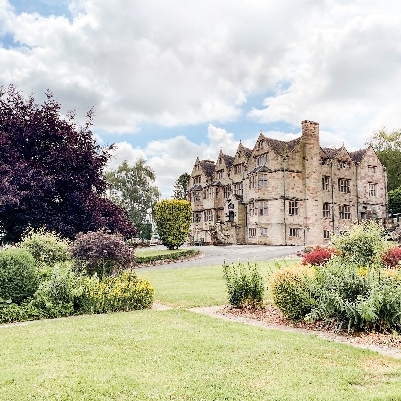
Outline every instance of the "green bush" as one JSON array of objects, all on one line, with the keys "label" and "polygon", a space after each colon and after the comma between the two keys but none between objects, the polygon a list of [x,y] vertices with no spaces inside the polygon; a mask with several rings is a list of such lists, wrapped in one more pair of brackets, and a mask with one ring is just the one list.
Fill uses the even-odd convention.
[{"label": "green bush", "polygon": [[376,330],[380,331],[401,329],[401,277],[399,272],[393,271],[391,275],[386,274],[386,270],[365,269],[350,265],[343,265],[337,261],[330,264],[324,268],[318,267],[316,277],[311,290],[316,301],[316,305],[306,317],[307,321],[324,320],[330,319],[337,322],[339,328],[350,331],[361,330]]},{"label": "green bush", "polygon": [[286,318],[293,320],[301,320],[310,312],[314,304],[314,300],[309,289],[309,284],[314,275],[314,269],[309,266],[300,266],[286,267],[273,273],[270,279],[270,288],[274,304],[278,307]]},{"label": "green bush", "polygon": [[37,309],[42,310],[42,315],[48,318],[53,318],[72,315],[77,312],[79,299],[84,290],[83,283],[84,277],[73,268],[73,262],[66,262],[56,264],[49,279],[42,282],[33,297],[31,304]]},{"label": "green bush", "polygon": [[89,232],[85,234],[79,234],[71,247],[71,253],[76,260],[78,269],[84,270],[91,275],[95,273],[101,277],[110,275],[122,269],[131,268],[135,263],[135,255],[134,250],[127,245],[121,235],[117,234],[110,234],[103,231]]},{"label": "green bush", "polygon": [[64,239],[58,234],[54,232],[48,232],[43,228],[36,230],[33,229],[24,234],[18,246],[29,251],[37,262],[44,264],[52,268],[55,263],[66,261],[70,259],[69,243],[68,240]]},{"label": "green bush", "polygon": [[198,254],[199,252],[198,250],[190,249],[181,249],[181,250],[163,254],[153,255],[136,255],[136,262],[139,264],[145,264],[161,260],[177,260],[183,257],[188,257],[193,256]]},{"label": "green bush", "polygon": [[380,265],[381,255],[387,248],[387,245],[383,226],[373,221],[366,221],[361,224],[352,226],[346,233],[340,236],[334,236],[332,239],[333,246],[339,253],[344,262],[359,266]]},{"label": "green bush", "polygon": [[225,264],[223,266],[223,272],[226,283],[229,301],[230,305],[236,308],[240,308],[245,306],[256,307],[261,307],[263,302],[264,290],[264,282],[263,278],[259,272],[257,264],[248,262],[246,265],[240,262],[236,265],[233,263],[229,265]]},{"label": "green bush", "polygon": [[152,306],[154,297],[154,289],[147,280],[139,279],[133,270],[125,270],[114,276],[104,277],[101,281],[96,275],[91,277],[86,277],[83,282],[84,290],[78,301],[79,306],[81,313],[101,313],[117,311],[124,311],[150,308]]},{"label": "green bush", "polygon": [[165,246],[169,249],[177,249],[186,241],[189,231],[192,211],[190,202],[183,200],[171,199],[173,200],[163,200],[157,203],[156,204],[154,210],[154,216],[160,238],[164,246]]},{"label": "green bush", "polygon": [[33,295],[36,290],[37,290],[39,282],[34,258],[27,250],[15,248],[8,248],[8,249],[0,251],[0,297],[6,300],[11,299],[13,303],[19,304],[25,299]]}]

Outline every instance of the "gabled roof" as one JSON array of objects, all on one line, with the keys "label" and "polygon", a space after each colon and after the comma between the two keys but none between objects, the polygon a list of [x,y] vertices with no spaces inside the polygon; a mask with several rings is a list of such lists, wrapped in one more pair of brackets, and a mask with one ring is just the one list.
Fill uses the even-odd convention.
[{"label": "gabled roof", "polygon": [[260,166],[259,166],[255,168],[247,174],[249,174],[261,172],[272,172],[274,171],[270,168],[264,165]]},{"label": "gabled roof", "polygon": [[203,190],[203,189],[202,185],[198,184],[197,184],[191,188],[190,189],[189,191],[199,191]]},{"label": "gabled roof", "polygon": [[207,160],[204,160],[200,161],[201,168],[202,168],[206,176],[211,177],[212,177],[213,174],[215,169],[215,165],[213,161]]},{"label": "gabled roof", "polygon": [[290,152],[300,143],[302,137],[300,137],[290,141],[283,141],[275,139],[270,138],[266,138],[267,143],[277,154],[281,155],[284,149],[288,149],[286,150]]},{"label": "gabled roof", "polygon": [[235,157],[223,154],[222,156],[225,162],[227,168],[231,168],[232,164],[233,164],[234,158]]},{"label": "gabled roof", "polygon": [[352,152],[349,152],[349,154],[351,158],[354,162],[355,163],[360,163],[362,160],[367,150],[368,149],[360,149],[360,150]]},{"label": "gabled roof", "polygon": [[339,149],[333,148],[322,148],[322,149],[327,156],[327,157],[331,159],[335,158],[335,157],[339,151]]}]

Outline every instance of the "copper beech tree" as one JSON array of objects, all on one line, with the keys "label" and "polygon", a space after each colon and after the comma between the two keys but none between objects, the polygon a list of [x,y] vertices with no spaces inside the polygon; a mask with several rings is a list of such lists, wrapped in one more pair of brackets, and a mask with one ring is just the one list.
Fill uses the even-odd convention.
[{"label": "copper beech tree", "polygon": [[74,238],[78,232],[96,231],[103,228],[122,234],[125,238],[135,234],[135,228],[129,220],[125,211],[104,197],[107,185],[103,173],[104,167],[111,155],[112,147],[100,148],[94,139],[90,128],[92,124],[92,109],[87,114],[87,122],[82,126],[74,122],[74,112],[69,112],[65,118],[61,115],[60,106],[50,91],[46,91],[46,100],[42,105],[36,104],[32,93],[27,99],[12,85],[6,88],[0,86],[0,225],[5,234],[5,241],[17,242],[28,227],[36,228],[45,226],[49,230],[53,230],[68,238]]}]

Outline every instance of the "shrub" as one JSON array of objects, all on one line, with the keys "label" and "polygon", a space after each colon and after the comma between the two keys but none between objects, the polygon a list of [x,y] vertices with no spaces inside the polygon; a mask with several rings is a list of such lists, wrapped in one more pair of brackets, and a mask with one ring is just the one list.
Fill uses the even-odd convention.
[{"label": "shrub", "polygon": [[332,242],[335,249],[339,251],[340,257],[347,263],[360,266],[376,265],[380,264],[381,255],[387,247],[386,240],[384,234],[384,229],[381,225],[371,221],[366,221],[358,225],[353,225],[344,235],[338,236],[333,236]]},{"label": "shrub", "polygon": [[73,265],[71,261],[62,263],[56,264],[49,279],[41,283],[32,300],[32,305],[36,308],[41,310],[43,315],[48,318],[52,318],[72,315],[76,312],[78,300],[83,292],[83,277],[73,269]]},{"label": "shrub", "polygon": [[79,233],[71,248],[71,252],[73,256],[77,261],[77,268],[84,269],[91,275],[96,273],[101,277],[113,274],[122,269],[131,268],[135,263],[135,254],[133,249],[126,245],[122,236],[118,234],[109,234],[103,231],[89,232],[85,234]]},{"label": "shrub", "polygon": [[18,247],[29,251],[38,263],[53,267],[55,263],[70,260],[69,242],[61,237],[60,235],[54,232],[46,232],[44,228],[36,230],[32,229],[24,234]]},{"label": "shrub", "polygon": [[384,265],[388,267],[395,268],[398,264],[401,259],[401,249],[397,247],[391,247],[393,248],[389,248],[386,252],[381,255],[381,260]]},{"label": "shrub", "polygon": [[14,303],[19,304],[25,299],[33,295],[38,287],[38,277],[35,265],[35,261],[33,257],[27,250],[15,248],[9,248],[0,252],[0,297],[7,300],[11,298]]},{"label": "shrub", "polygon": [[309,289],[309,284],[314,275],[314,271],[311,267],[303,266],[294,266],[281,269],[273,273],[270,279],[270,288],[275,305],[279,308],[285,317],[294,320],[300,320],[304,318],[306,314],[310,312],[314,304],[314,300]]},{"label": "shrub", "polygon": [[188,257],[193,256],[199,254],[199,251],[194,249],[183,249],[169,253],[154,255],[137,255],[136,258],[136,262],[139,264],[144,264],[162,260],[177,260],[184,257]]},{"label": "shrub", "polygon": [[310,321],[322,319],[329,319],[337,322],[339,328],[345,328],[349,331],[360,330],[383,330],[394,329],[399,330],[401,326],[401,277],[398,271],[389,272],[388,269],[362,268],[357,265],[344,264],[341,258],[334,258],[325,267],[317,266],[315,279],[311,284],[311,292],[316,304],[305,318]]},{"label": "shrub", "polygon": [[256,263],[251,264],[249,261],[246,265],[240,262],[236,266],[233,262],[231,265],[223,264],[223,272],[226,284],[230,305],[236,308],[240,308],[246,306],[255,307],[259,307],[263,304],[264,288],[264,281],[258,270],[258,267]]},{"label": "shrub", "polygon": [[192,211],[190,202],[183,200],[171,199],[173,200],[163,200],[157,203],[156,204],[154,210],[154,216],[160,238],[164,246],[165,246],[169,249],[177,249],[186,241],[189,231]]},{"label": "shrub", "polygon": [[324,248],[317,246],[314,250],[307,254],[306,255],[302,261],[303,266],[304,265],[309,264],[314,266],[319,265],[325,265],[331,258],[335,252],[334,249],[326,248]]},{"label": "shrub", "polygon": [[84,290],[78,301],[79,305],[80,311],[84,313],[100,313],[116,311],[125,311],[149,308],[153,305],[154,290],[148,281],[143,279],[138,278],[133,270],[120,271],[118,275],[106,277],[101,280],[95,275],[95,276],[85,278],[83,282]]}]

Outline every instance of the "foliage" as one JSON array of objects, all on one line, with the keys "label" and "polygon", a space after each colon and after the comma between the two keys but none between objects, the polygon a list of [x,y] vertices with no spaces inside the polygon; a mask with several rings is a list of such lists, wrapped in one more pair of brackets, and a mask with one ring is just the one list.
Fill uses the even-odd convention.
[{"label": "foliage", "polygon": [[174,193],[173,195],[175,199],[182,200],[187,200],[188,186],[191,177],[188,173],[184,172],[186,173],[181,174],[177,180],[175,181],[174,188]]},{"label": "foliage", "polygon": [[261,307],[263,302],[264,290],[264,281],[259,271],[256,263],[247,262],[246,265],[240,262],[236,265],[233,263],[229,265],[225,264],[223,266],[223,272],[228,294],[229,301],[230,305],[236,308],[240,308],[246,306],[257,307]]},{"label": "foliage", "polygon": [[314,275],[314,269],[310,267],[300,265],[300,266],[287,267],[276,271],[272,275],[270,279],[270,289],[274,303],[280,309],[284,316],[292,320],[300,320],[304,318],[306,314],[310,312],[314,304],[314,301],[309,290],[309,281]]},{"label": "foliage", "polygon": [[151,233],[151,224],[146,222],[148,215],[153,209],[154,205],[160,197],[160,191],[154,184],[156,177],[152,168],[146,165],[145,159],[139,158],[131,167],[126,160],[114,171],[106,172],[106,178],[109,183],[109,197],[115,203],[126,210],[130,219],[138,230],[138,234],[142,238],[150,239]]},{"label": "foliage", "polygon": [[324,267],[317,267],[316,279],[311,284],[311,292],[316,302],[316,307],[306,316],[306,320],[331,319],[338,323],[339,328],[345,328],[349,331],[360,330],[370,330],[383,331],[392,329],[401,330],[401,276],[397,273],[392,275],[384,274],[379,270],[373,269],[363,269],[355,265],[343,264],[340,258],[335,258]]},{"label": "foliage", "polygon": [[84,291],[79,301],[81,313],[102,313],[116,311],[124,311],[150,308],[152,306],[154,297],[154,289],[147,280],[139,279],[133,270],[129,269],[120,272],[115,276],[104,277],[101,281],[97,276],[87,277],[84,281]]},{"label": "foliage", "polygon": [[121,235],[117,234],[110,234],[103,231],[89,232],[85,234],[78,234],[76,239],[73,243],[71,249],[71,254],[77,261],[77,268],[84,269],[91,275],[96,273],[101,277],[112,274],[121,269],[131,268],[135,262],[135,255],[134,250],[127,245]]},{"label": "foliage", "polygon": [[156,203],[154,211],[157,228],[158,233],[163,244],[169,249],[176,249],[184,243],[188,235],[190,226],[192,209],[191,208],[191,203],[187,201],[174,199],[170,200],[166,199]]},{"label": "foliage", "polygon": [[83,282],[84,277],[73,268],[73,262],[66,262],[62,263],[57,263],[54,267],[51,275],[49,279],[43,281],[34,295],[30,303],[35,309],[40,311],[42,317],[51,318],[55,318],[65,316],[69,316],[77,312],[77,305],[84,290]]},{"label": "foliage", "polygon": [[117,231],[128,237],[134,234],[134,227],[126,218],[122,209],[103,197],[107,184],[103,175],[103,170],[110,157],[110,148],[100,148],[96,143],[90,129],[93,111],[88,111],[86,124],[81,126],[74,123],[74,112],[69,112],[66,119],[62,117],[60,105],[49,90],[46,94],[46,100],[43,105],[36,104],[32,94],[26,99],[11,85],[6,89],[0,86],[0,220],[5,233],[4,241],[17,242],[28,227],[37,228],[46,226],[48,230],[60,233],[63,237],[74,238],[76,233],[99,229],[105,227],[112,231]]},{"label": "foliage", "polygon": [[398,266],[398,264],[401,259],[401,249],[398,247],[391,247],[393,248],[389,248],[386,252],[381,255],[381,260],[382,262],[385,266],[393,268]]},{"label": "foliage", "polygon": [[[372,146],[376,153],[381,163],[386,167],[388,180],[388,192],[392,191],[401,186],[401,177],[399,173],[401,169],[401,130],[396,130],[392,132],[387,132],[386,128],[384,127],[379,130],[375,131],[372,137],[369,139],[368,144]],[[400,213],[394,211],[392,213]],[[389,198],[389,204],[390,202],[390,196]]]},{"label": "foliage", "polygon": [[0,323],[7,323],[45,318],[55,318],[84,313],[104,313],[108,312],[149,308],[153,302],[154,290],[147,280],[138,278],[133,270],[125,270],[112,277],[99,278],[96,274],[90,277],[75,271],[71,262],[63,262],[55,265],[51,278],[42,282],[38,289],[32,297],[19,304],[6,302],[0,309]]},{"label": "foliage", "polygon": [[330,248],[325,248],[318,246],[314,249],[314,250],[309,253],[308,252],[302,261],[303,266],[304,265],[309,264],[313,266],[318,265],[325,265],[332,257],[335,252],[335,250]]},{"label": "foliage", "polygon": [[7,300],[10,299],[15,303],[19,304],[25,299],[33,295],[38,286],[38,278],[35,266],[35,261],[32,255],[27,250],[15,248],[9,248],[0,252],[0,297]]},{"label": "foliage", "polygon": [[28,230],[22,237],[18,247],[25,249],[31,253],[37,263],[47,265],[52,267],[55,263],[68,261],[70,257],[69,247],[70,245],[68,240],[64,239],[58,234],[54,232],[49,232],[43,228]]},{"label": "foliage", "polygon": [[384,228],[379,224],[372,221],[366,221],[358,225],[354,225],[344,234],[340,236],[333,236],[332,240],[333,246],[339,253],[339,255],[346,264],[356,265],[360,267],[363,266],[374,265],[378,266],[380,263],[381,255],[387,248],[386,240],[384,234]]},{"label": "foliage", "polygon": [[136,260],[137,264],[144,264],[162,260],[177,260],[186,257],[190,257],[199,254],[199,251],[194,249],[182,249],[178,250],[174,250],[165,252],[159,251],[155,253],[151,251],[137,252],[136,255]]},{"label": "foliage", "polygon": [[387,192],[389,193],[388,194],[388,206],[390,213],[395,214],[401,213],[401,186]]}]

